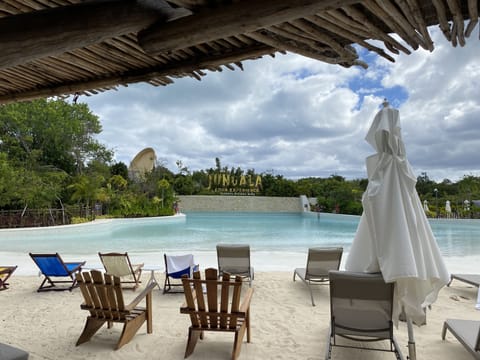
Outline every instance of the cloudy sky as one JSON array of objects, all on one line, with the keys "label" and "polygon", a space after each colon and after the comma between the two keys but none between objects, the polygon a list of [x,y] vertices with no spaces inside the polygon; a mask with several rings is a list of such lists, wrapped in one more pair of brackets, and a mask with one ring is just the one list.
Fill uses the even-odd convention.
[{"label": "cloudy sky", "polygon": [[116,160],[129,164],[135,155],[145,147],[153,147],[161,163],[177,173],[175,162],[179,160],[192,171],[215,167],[215,157],[220,158],[222,166],[235,167],[282,175],[288,178],[325,177],[335,174],[350,178],[366,178],[365,158],[374,151],[363,139],[384,98],[400,111],[403,136],[409,160],[416,174],[426,172],[431,179],[441,181],[446,178],[456,181],[467,175],[480,176],[480,45],[478,27],[464,48],[453,48],[436,28],[430,30],[436,47],[432,53],[420,50],[408,55],[396,56],[396,62],[392,63],[361,50],[359,56],[370,64],[367,70],[358,67],[347,69],[291,54],[244,62],[244,70],[210,72],[200,81],[189,78],[181,79],[166,87],[155,87],[145,84],[132,85],[90,97],[81,97],[78,102],[87,102],[93,112],[98,115],[104,129],[98,139],[115,152]]}]

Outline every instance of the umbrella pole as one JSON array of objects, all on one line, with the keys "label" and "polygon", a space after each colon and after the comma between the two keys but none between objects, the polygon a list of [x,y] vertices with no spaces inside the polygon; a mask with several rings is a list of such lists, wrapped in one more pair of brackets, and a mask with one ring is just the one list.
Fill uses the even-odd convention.
[{"label": "umbrella pole", "polygon": [[406,318],[407,322],[408,340],[408,350],[409,354],[408,359],[411,360],[416,360],[416,349],[414,337],[412,320],[408,317]]}]

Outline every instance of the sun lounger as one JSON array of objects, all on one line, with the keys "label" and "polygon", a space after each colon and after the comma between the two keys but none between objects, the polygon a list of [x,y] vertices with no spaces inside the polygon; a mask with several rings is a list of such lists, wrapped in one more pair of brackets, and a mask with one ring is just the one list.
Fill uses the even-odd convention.
[{"label": "sun lounger", "polygon": [[475,359],[480,359],[480,321],[469,320],[453,319],[447,319],[444,323],[442,331],[442,339],[445,340],[447,328],[456,338],[467,350],[473,357]]},{"label": "sun lounger", "polygon": [[449,284],[446,286],[450,286],[453,280],[458,280],[473,286],[479,288],[477,292],[477,302],[475,306],[479,311],[480,309],[480,274],[451,274],[451,280]]},{"label": "sun lounger", "polygon": [[[242,288],[242,276],[236,276],[234,282],[228,273],[224,272],[222,276],[222,280],[218,280],[218,274],[216,269],[210,268],[205,270],[205,280],[201,279],[200,272],[195,272],[192,279],[185,275],[182,278],[184,289],[186,303],[181,307],[180,312],[189,315],[191,322],[185,354],[185,359],[192,354],[199,338],[203,339],[203,331],[228,332],[233,332],[235,336],[231,359],[235,360],[239,356],[245,332],[247,332],[247,342],[250,342],[250,304],[253,293],[253,288],[248,288],[240,305],[240,300]],[[206,300],[203,291],[206,286]]]},{"label": "sun lounger", "polygon": [[308,287],[311,297],[312,306],[315,306],[311,285],[320,284],[326,284],[329,279],[329,271],[339,269],[343,252],[343,248],[309,248],[307,259],[306,268],[295,268],[293,276],[293,281],[295,281],[297,275]]},{"label": "sun lounger", "polygon": [[[380,273],[372,274],[341,271],[330,271],[330,308],[331,322],[328,337],[328,344],[325,359],[331,359],[332,347],[335,346],[366,350],[394,351],[397,359],[404,359],[393,333],[393,324],[392,319],[394,284],[385,282]],[[387,348],[359,346],[354,343],[359,342],[367,342],[388,341],[390,346]],[[337,342],[336,337],[342,337],[353,342]]]},{"label": "sun lounger", "polygon": [[8,289],[7,285],[9,285],[7,282],[8,278],[12,275],[15,270],[16,270],[17,266],[0,266],[0,291]]},{"label": "sun lounger", "polygon": [[[87,318],[84,329],[77,342],[76,346],[84,343],[90,340],[93,335],[106,323],[111,327],[113,322],[119,323],[123,323],[123,330],[115,349],[118,349],[130,341],[145,321],[147,324],[147,334],[152,333],[152,290],[156,285],[155,281],[150,282],[148,286],[129,304],[125,306],[120,277],[104,274],[96,269],[89,272],[85,272],[75,275],[84,299],[81,309],[89,311],[89,315]],[[145,299],[145,307],[136,306]]]},{"label": "sun lounger", "polygon": [[[37,291],[38,292],[54,290],[55,291],[72,290],[76,285],[75,273],[81,271],[81,267],[85,264],[85,261],[79,262],[64,262],[58,253],[52,254],[36,254],[30,253],[31,257],[41,271],[41,275],[45,277]],[[68,284],[68,287],[57,287],[56,284]],[[54,278],[60,278],[63,280],[57,280]],[[69,278],[68,281],[64,279]]]},{"label": "sun lounger", "polygon": [[250,261],[250,249],[249,245],[235,244],[218,244],[216,248],[217,250],[217,256],[219,276],[222,276],[223,272],[227,272],[231,275],[239,275],[244,279],[249,281],[249,286],[251,287],[254,276],[254,271]]},{"label": "sun lounger", "polygon": [[132,264],[130,260],[129,256],[127,252],[123,253],[99,253],[98,254],[104,267],[106,272],[111,275],[116,276],[121,278],[122,284],[132,284],[132,289],[134,290],[140,285],[141,281],[140,279],[142,270],[144,264]]}]

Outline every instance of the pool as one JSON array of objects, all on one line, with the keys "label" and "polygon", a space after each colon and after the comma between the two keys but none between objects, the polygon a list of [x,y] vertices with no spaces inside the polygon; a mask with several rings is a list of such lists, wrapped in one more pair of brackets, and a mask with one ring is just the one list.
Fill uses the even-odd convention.
[{"label": "pool", "polygon": [[[19,264],[18,273],[29,274],[37,273],[35,266],[28,256],[28,252],[59,252],[65,261],[76,260],[87,260],[87,265],[94,267],[99,265],[98,252],[119,251],[128,251],[133,260],[153,265],[163,265],[163,253],[179,253],[192,252],[202,267],[216,266],[216,258],[215,247],[217,243],[247,243],[251,246],[253,266],[259,271],[290,271],[305,264],[307,247],[318,246],[342,246],[347,254],[356,231],[360,217],[346,215],[306,213],[193,212],[172,217],[152,218],[100,220],[93,223],[45,228],[38,228],[7,230],[0,230],[0,264]],[[435,219],[430,222],[445,261],[451,272],[477,272],[475,266],[480,260],[480,220],[439,220]]]}]

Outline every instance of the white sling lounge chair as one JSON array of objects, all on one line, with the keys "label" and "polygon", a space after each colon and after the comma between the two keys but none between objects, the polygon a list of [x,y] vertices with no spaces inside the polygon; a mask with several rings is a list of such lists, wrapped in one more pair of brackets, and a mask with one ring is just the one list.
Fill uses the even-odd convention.
[{"label": "white sling lounge chair", "polygon": [[444,323],[442,331],[442,339],[445,340],[447,328],[456,338],[467,350],[473,357],[475,359],[480,359],[480,321],[469,320],[453,319],[447,319]]},{"label": "white sling lounge chair", "polygon": [[[336,346],[366,350],[388,351],[393,352],[398,360],[404,359],[393,333],[393,323],[392,319],[394,284],[385,282],[381,273],[359,273],[343,271],[330,271],[330,297],[331,323],[328,338],[328,344],[325,359],[330,359],[332,354],[332,347]],[[358,342],[389,342],[389,348],[357,346]],[[342,337],[353,342],[347,342],[337,343],[336,337]]]},{"label": "white sling lounge chair", "polygon": [[295,281],[297,275],[308,287],[311,295],[312,306],[315,306],[311,285],[318,284],[326,284],[329,279],[329,271],[339,269],[343,252],[343,248],[309,248],[307,259],[306,268],[297,268],[294,270],[293,281]]}]

